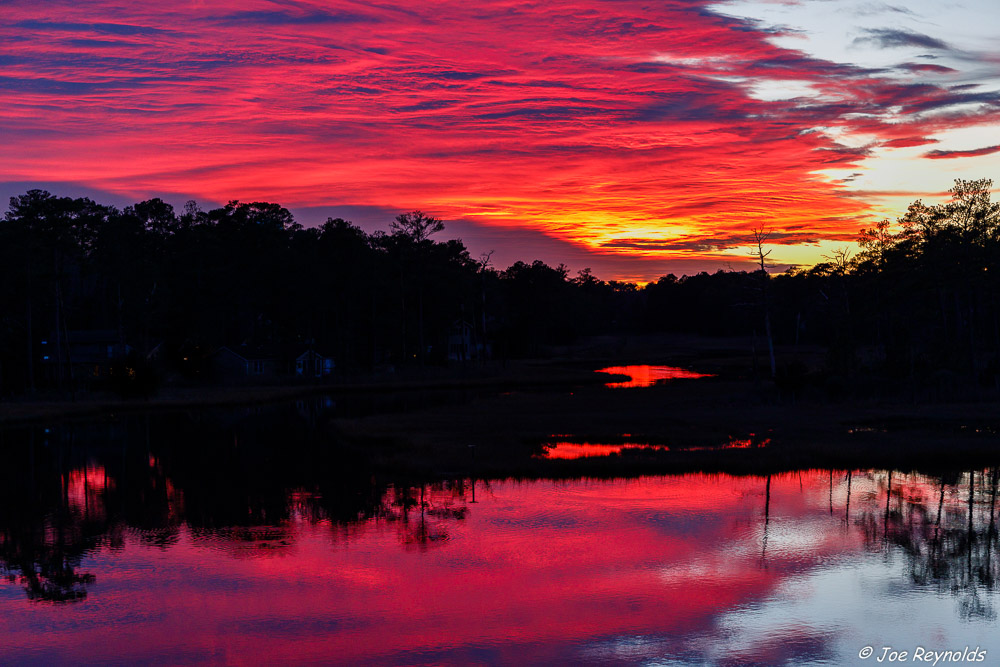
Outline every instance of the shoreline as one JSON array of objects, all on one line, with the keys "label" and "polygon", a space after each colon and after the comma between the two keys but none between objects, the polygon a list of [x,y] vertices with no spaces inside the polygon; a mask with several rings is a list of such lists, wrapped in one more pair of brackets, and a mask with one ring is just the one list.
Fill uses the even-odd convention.
[{"label": "shoreline", "polygon": [[85,417],[98,417],[124,413],[160,412],[198,408],[231,407],[278,403],[307,396],[355,394],[384,394],[426,391],[469,390],[501,391],[523,388],[568,385],[604,384],[611,375],[600,375],[591,370],[576,369],[564,364],[544,362],[521,362],[510,364],[508,369],[461,369],[457,372],[442,373],[436,368],[427,373],[406,373],[399,376],[368,377],[329,383],[310,384],[224,385],[181,387],[168,387],[150,398],[126,398],[105,394],[95,394],[80,399],[0,400],[0,426]]},{"label": "shoreline", "polygon": [[[843,401],[783,401],[774,390],[760,391],[754,380],[710,379],[678,380],[650,388],[619,389],[591,386],[560,392],[520,392],[478,399],[465,406],[437,406],[409,412],[332,419],[328,428],[333,438],[385,471],[404,471],[418,476],[549,477],[595,477],[711,471],[756,474],[792,469],[870,467],[965,469],[972,463],[1000,464],[1000,407],[995,400],[915,404],[897,399]],[[536,459],[546,441],[598,444],[637,443],[665,446],[670,450],[630,450],[609,456],[563,460]],[[749,437],[769,441],[764,447],[725,448],[726,442]]]},{"label": "shoreline", "polygon": [[[421,478],[595,478],[699,472],[758,474],[813,468],[887,467],[901,469],[963,470],[972,465],[1000,464],[1000,399],[995,392],[923,395],[904,392],[838,399],[814,393],[791,396],[770,380],[752,378],[751,359],[717,340],[669,354],[633,349],[621,356],[574,354],[550,360],[524,360],[482,367],[406,369],[394,375],[344,377],[327,384],[169,387],[151,399],[126,400],[107,396],[74,401],[0,402],[0,427],[116,417],[122,414],[153,414],[244,406],[276,405],[311,396],[403,396],[433,392],[457,392],[440,402],[410,404],[410,409],[353,413],[334,410],[318,414],[310,425],[328,451],[386,475]],[[595,372],[598,367],[635,364],[639,359],[712,373],[713,377],[673,380],[651,387],[614,389],[603,386],[617,377]],[[538,458],[544,442],[557,440],[604,445],[630,441],[670,447],[668,451],[634,450],[608,456],[567,460]],[[769,442],[765,447],[727,449],[724,442],[754,435]]]}]

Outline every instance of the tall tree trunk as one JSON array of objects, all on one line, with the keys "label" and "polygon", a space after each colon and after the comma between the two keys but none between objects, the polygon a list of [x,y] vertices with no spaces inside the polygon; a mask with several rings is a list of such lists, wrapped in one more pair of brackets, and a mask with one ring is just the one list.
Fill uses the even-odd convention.
[{"label": "tall tree trunk", "polygon": [[829,507],[830,515],[832,516],[834,511],[833,506],[833,472],[832,468],[829,472]]},{"label": "tall tree trunk", "polygon": [[482,291],[481,300],[482,298],[481,313],[481,346],[480,356],[482,365],[485,365],[488,360],[488,348],[486,306],[485,285]]},{"label": "tall tree trunk", "polygon": [[998,490],[998,482],[1000,482],[1000,468],[994,467],[991,471],[992,485],[990,509],[990,515],[988,527],[988,536],[993,536],[996,532],[995,513]]},{"label": "tall tree trunk", "polygon": [[890,470],[888,474],[887,494],[886,505],[884,515],[884,528],[883,533],[884,535],[883,540],[886,545],[888,542],[888,523],[890,512],[890,505],[892,489],[892,471]]},{"label": "tall tree trunk", "polygon": [[969,357],[970,370],[975,377],[977,367],[976,340],[976,300],[975,295],[970,289],[969,304]]},{"label": "tall tree trunk", "polygon": [[29,283],[27,292],[26,309],[26,326],[27,360],[28,390],[30,394],[35,394],[34,356],[33,347],[33,321],[31,291],[31,286]]},{"label": "tall tree trunk", "polygon": [[765,306],[767,309],[765,312],[765,330],[767,339],[769,356],[771,378],[774,379],[776,376],[776,364],[773,340],[771,328],[769,308]]},{"label": "tall tree trunk", "polygon": [[376,336],[377,328],[377,311],[376,292],[373,288],[371,292],[370,327],[371,355],[372,371],[378,366],[378,344]]},{"label": "tall tree trunk", "polygon": [[763,251],[763,244],[770,234],[762,229],[756,229],[754,233],[754,240],[757,246],[757,257],[759,261],[762,278],[762,305],[769,356],[771,379],[776,378],[776,365],[772,332],[771,328],[770,315],[769,276],[766,270],[766,259],[771,251]]},{"label": "tall tree trunk", "polygon": [[771,475],[769,474],[766,479],[765,496],[765,518],[763,531],[762,548],[762,561],[766,568],[766,551],[768,536],[769,519],[770,509],[770,497]]},{"label": "tall tree trunk", "polygon": [[967,574],[971,585],[972,571],[972,558],[973,544],[975,536],[973,529],[974,501],[974,471],[970,471],[969,476],[968,520],[967,535],[968,544],[967,545]]},{"label": "tall tree trunk", "polygon": [[845,508],[845,523],[849,524],[850,520],[849,517],[849,513],[851,494],[852,475],[852,471],[847,471],[847,492]]},{"label": "tall tree trunk", "polygon": [[401,330],[401,363],[406,361],[406,306],[405,291],[404,274],[401,267],[400,274],[400,292],[401,314],[400,322]]},{"label": "tall tree trunk", "polygon": [[60,288],[58,295],[59,311],[62,315],[62,331],[64,342],[66,355],[67,375],[69,384],[71,399],[75,401],[75,376],[73,368],[72,350],[70,345],[67,321],[65,314],[65,307],[62,301],[62,292]]},{"label": "tall tree trunk", "polygon": [[61,322],[61,315],[60,311],[61,297],[60,283],[57,276],[55,283],[54,316],[55,339],[56,345],[57,389],[61,392],[63,388],[64,375],[63,360],[63,336]]},{"label": "tall tree trunk", "polygon": [[420,347],[418,357],[420,366],[424,367],[426,349],[424,335],[423,291],[423,285],[421,281],[418,287],[418,342]]}]

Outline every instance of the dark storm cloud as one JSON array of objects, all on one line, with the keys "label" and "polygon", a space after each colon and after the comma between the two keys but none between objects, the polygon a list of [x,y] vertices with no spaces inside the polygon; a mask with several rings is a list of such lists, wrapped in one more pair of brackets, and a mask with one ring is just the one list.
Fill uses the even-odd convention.
[{"label": "dark storm cloud", "polygon": [[973,157],[987,155],[1000,152],[1000,145],[991,146],[976,149],[964,150],[935,150],[924,154],[923,157],[931,159],[945,159],[967,157]]},{"label": "dark storm cloud", "polygon": [[914,47],[942,50],[950,49],[949,45],[939,39],[920,33],[904,29],[883,28],[879,29],[864,29],[865,36],[854,39],[854,44],[870,44],[885,48]]}]

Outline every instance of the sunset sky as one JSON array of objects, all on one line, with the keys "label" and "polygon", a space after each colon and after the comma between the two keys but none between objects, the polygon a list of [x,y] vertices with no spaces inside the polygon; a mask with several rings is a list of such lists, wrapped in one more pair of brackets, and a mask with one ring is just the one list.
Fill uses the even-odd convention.
[{"label": "sunset sky", "polygon": [[160,3],[7,0],[0,15],[0,194],[6,198],[34,187],[120,205],[159,195],[179,207],[189,198],[209,209],[230,199],[275,201],[289,207],[306,226],[332,215],[350,218],[368,230],[386,229],[394,214],[417,207],[448,221],[444,236],[462,238],[474,254],[493,249],[495,266],[538,258],[611,278],[640,280],[746,264],[751,229],[772,228],[775,264],[810,264],[853,241],[859,229],[883,217],[895,218],[913,198],[941,201],[955,178],[1000,177],[1000,51],[996,39],[1000,8],[996,0],[880,2],[848,0],[708,0],[523,2],[510,0],[354,2],[184,0]]}]

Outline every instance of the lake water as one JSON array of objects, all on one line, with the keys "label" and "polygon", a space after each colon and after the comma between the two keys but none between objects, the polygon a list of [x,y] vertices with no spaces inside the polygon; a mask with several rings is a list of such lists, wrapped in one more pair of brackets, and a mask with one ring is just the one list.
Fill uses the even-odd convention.
[{"label": "lake water", "polygon": [[612,366],[599,369],[595,372],[628,376],[630,380],[610,382],[605,385],[612,389],[648,387],[671,380],[704,378],[713,376],[678,367],[659,365],[627,365],[625,366]]},{"label": "lake water", "polygon": [[[111,422],[56,433],[33,429],[4,437],[8,459],[0,483],[0,663],[340,664],[857,664],[860,649],[987,650],[987,665],[1000,657],[997,596],[996,469],[977,470],[946,477],[883,471],[808,470],[761,477],[697,474],[616,480],[389,482],[372,475],[345,450],[297,445],[276,456],[265,417],[250,431],[185,417],[126,424]],[[182,421],[213,436],[212,447],[183,435]],[[306,432],[286,436],[286,442],[309,442]]]},{"label": "lake water", "polygon": [[745,438],[732,437],[715,445],[703,446],[684,445],[680,446],[653,442],[630,442],[631,434],[623,434],[619,436],[623,442],[607,443],[567,440],[565,436],[554,436],[542,444],[540,453],[536,454],[536,458],[553,460],[562,459],[572,460],[584,458],[593,458],[670,451],[714,451],[730,449],[756,449],[768,446],[772,440],[768,437],[750,433]]}]

